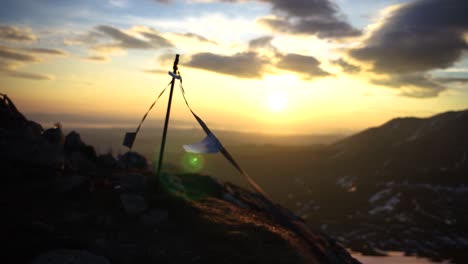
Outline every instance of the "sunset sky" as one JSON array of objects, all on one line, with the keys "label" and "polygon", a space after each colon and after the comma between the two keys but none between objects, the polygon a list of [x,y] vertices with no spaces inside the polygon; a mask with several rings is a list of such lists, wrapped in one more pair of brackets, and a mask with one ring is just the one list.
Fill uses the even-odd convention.
[{"label": "sunset sky", "polygon": [[[181,54],[180,69],[188,99],[195,111],[214,129],[291,133],[323,133],[350,132],[381,124],[394,117],[407,116],[426,117],[439,112],[468,109],[468,0],[423,0],[419,1],[377,0],[141,0],[62,1],[58,0],[7,0],[1,2],[0,17],[0,93],[6,93],[29,118],[49,122],[61,121],[66,126],[136,126],[140,118],[171,78],[168,74],[176,53]],[[175,90],[172,118],[196,126],[183,101],[179,90]],[[166,94],[151,113],[151,119],[163,119],[167,100]]]}]

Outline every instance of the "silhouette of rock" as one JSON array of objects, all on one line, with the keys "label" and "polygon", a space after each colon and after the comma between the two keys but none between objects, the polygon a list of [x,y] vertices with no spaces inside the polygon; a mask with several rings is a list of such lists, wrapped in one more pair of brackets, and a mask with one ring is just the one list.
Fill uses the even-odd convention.
[{"label": "silhouette of rock", "polygon": [[143,196],[135,194],[122,193],[120,196],[123,208],[124,208],[126,213],[130,215],[133,215],[141,213],[148,209],[147,203],[146,202]]},{"label": "silhouette of rock", "polygon": [[101,256],[97,256],[87,251],[77,250],[63,249],[47,252],[35,258],[30,264],[66,264],[64,263],[71,264],[110,264],[110,262],[105,258]]},{"label": "silhouette of rock", "polygon": [[118,159],[118,163],[119,167],[124,168],[143,169],[147,169],[148,165],[146,158],[142,155],[136,152],[127,152],[119,157]]},{"label": "silhouette of rock", "polygon": [[[312,232],[293,214],[263,197],[231,184],[225,184],[211,177],[194,174],[185,174],[160,176],[157,186],[147,180],[155,174],[146,170],[148,161],[139,154],[132,152],[120,157],[117,166],[113,166],[114,161],[111,156],[97,157],[93,147],[85,144],[76,132],[69,133],[63,142],[60,135],[61,128],[57,127],[42,133],[42,128],[27,120],[16,109],[11,101],[4,98],[0,103],[0,124],[8,124],[0,128],[0,164],[6,187],[0,193],[2,208],[0,232],[8,241],[2,248],[1,263],[29,263],[36,264],[55,263],[92,264],[123,263],[342,263],[357,263],[344,249],[322,234]],[[65,170],[54,164],[60,159],[66,164]],[[101,163],[113,168],[109,170],[98,170]]]},{"label": "silhouette of rock", "polygon": [[112,169],[116,167],[117,160],[110,154],[102,154],[97,157],[97,161],[98,167],[105,169]]}]

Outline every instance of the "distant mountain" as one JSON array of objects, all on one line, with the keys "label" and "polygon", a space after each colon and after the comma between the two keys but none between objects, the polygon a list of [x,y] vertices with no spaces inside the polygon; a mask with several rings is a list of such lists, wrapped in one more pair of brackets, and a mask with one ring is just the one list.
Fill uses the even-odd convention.
[{"label": "distant mountain", "polygon": [[340,141],[330,146],[331,157],[336,163],[349,169],[364,168],[359,172],[361,180],[365,174],[367,180],[387,178],[391,180],[405,180],[411,182],[428,182],[442,184],[461,184],[467,182],[468,168],[468,110],[456,112],[448,112],[424,119],[414,118],[400,118],[394,119],[379,127],[369,129]]},{"label": "distant mountain", "polygon": [[371,128],[311,153],[309,159],[310,176],[301,178],[302,185],[308,188],[301,193],[296,189],[296,196],[289,201],[290,208],[295,207],[296,212],[306,218],[313,226],[322,225],[322,229],[333,234],[346,245],[360,251],[377,254],[381,250],[402,250],[409,254],[416,254],[437,258],[451,258],[460,263],[465,263],[468,259],[468,210],[465,206],[468,202],[468,110],[441,114],[428,118],[396,118],[379,127]]}]

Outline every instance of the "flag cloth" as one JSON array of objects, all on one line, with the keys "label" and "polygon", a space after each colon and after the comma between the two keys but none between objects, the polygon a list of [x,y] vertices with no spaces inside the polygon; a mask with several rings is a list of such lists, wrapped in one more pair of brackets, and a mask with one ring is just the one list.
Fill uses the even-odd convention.
[{"label": "flag cloth", "polygon": [[137,134],[136,132],[127,132],[125,135],[123,143],[123,145],[129,148],[132,148],[134,142]]},{"label": "flag cloth", "polygon": [[[226,149],[211,131],[206,124],[191,108],[185,96],[185,91],[182,84],[182,77],[180,80],[180,87],[183,97],[184,101],[194,117],[207,135],[207,137],[202,141],[188,146],[195,146],[194,150],[202,151],[196,153],[215,153],[219,151],[236,169],[247,181],[254,190],[262,195],[267,199],[272,200],[269,196],[240,166],[234,159],[227,149]],[[214,152],[201,152],[204,150],[213,150],[218,149]]]},{"label": "flag cloth", "polygon": [[183,145],[183,147],[186,152],[197,153],[216,153],[220,151],[221,149],[221,145],[218,139],[211,133],[210,133],[201,141],[193,144],[187,145]]}]

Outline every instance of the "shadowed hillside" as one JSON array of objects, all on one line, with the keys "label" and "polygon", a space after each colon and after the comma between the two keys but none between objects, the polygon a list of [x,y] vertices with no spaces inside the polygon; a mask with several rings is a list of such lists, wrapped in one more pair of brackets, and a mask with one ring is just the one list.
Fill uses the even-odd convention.
[{"label": "shadowed hillside", "polygon": [[93,147],[83,142],[77,131],[64,135],[60,124],[45,130],[37,123],[27,120],[14,106],[6,95],[0,102],[0,164],[5,187],[0,196],[3,212],[0,224],[2,234],[9,240],[1,254],[5,263],[202,263],[357,263],[342,247],[322,233],[309,230],[297,216],[257,194],[245,190],[232,184],[224,183],[212,177],[195,174],[164,174],[157,178],[148,166],[145,158],[136,152],[127,153],[116,159],[110,154],[98,155]]}]

